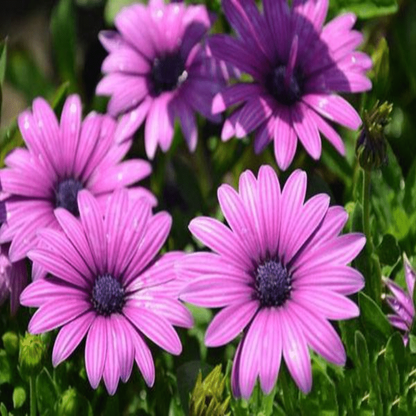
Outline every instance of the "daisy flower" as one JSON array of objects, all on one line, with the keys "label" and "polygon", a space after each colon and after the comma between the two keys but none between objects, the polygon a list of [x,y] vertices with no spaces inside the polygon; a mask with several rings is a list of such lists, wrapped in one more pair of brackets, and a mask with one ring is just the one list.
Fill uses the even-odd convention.
[{"label": "daisy flower", "polygon": [[121,116],[116,136],[121,141],[131,137],[146,119],[144,134],[146,154],[152,159],[158,146],[165,152],[170,148],[174,133],[174,121],[178,118],[186,143],[191,151],[195,150],[197,142],[197,125],[195,115],[196,111],[212,121],[220,121],[220,117],[211,113],[212,98],[224,85],[224,77],[228,71],[224,64],[217,62],[207,51],[201,41],[211,26],[209,14],[204,6],[187,6],[181,3],[166,4],[161,0],[150,0],[149,5],[137,4],[124,8],[115,18],[116,31],[104,31],[99,34],[101,42],[109,54],[102,64],[102,70],[105,75],[97,87],[97,94],[111,96],[107,110],[113,116]]},{"label": "daisy flower", "polygon": [[390,295],[386,295],[384,298],[394,313],[387,316],[392,326],[404,331],[405,331],[403,338],[406,345],[408,341],[408,335],[412,328],[415,314],[413,300],[416,275],[406,255],[404,255],[404,261],[405,277],[407,288],[407,292],[393,281],[389,279],[385,279],[384,282],[391,293]]},{"label": "daisy flower", "polygon": [[27,254],[30,259],[41,264],[51,277],[36,280],[25,289],[20,298],[22,305],[39,308],[33,316],[29,324],[29,333],[39,334],[61,327],[53,348],[52,360],[54,367],[68,358],[85,337],[85,362],[87,375],[92,387],[96,389],[102,377],[109,394],[114,394],[120,378],[124,383],[130,378],[134,359],[149,387],[154,384],[155,372],[153,358],[145,340],[147,338],[169,353],[179,355],[182,348],[180,339],[172,326],[192,327],[192,318],[189,312],[178,299],[177,294],[169,283],[176,278],[173,270],[174,262],[181,258],[182,253],[174,252],[157,257],[159,251],[166,240],[171,226],[171,216],[164,212],[152,216],[150,203],[144,199],[130,201],[126,190],[118,190],[110,197],[104,218],[98,201],[86,189],[78,193],[79,220],[62,207],[55,210],[56,218],[63,231],[44,229],[38,233],[42,245]]},{"label": "daisy flower", "polygon": [[209,46],[215,58],[225,60],[243,72],[251,76],[251,81],[230,86],[215,97],[213,104],[213,113],[219,113],[232,106],[239,106],[223,125],[222,139],[227,140],[234,136],[241,138],[254,131],[255,135],[254,148],[258,154],[273,140],[276,160],[281,169],[286,170],[294,158],[298,139],[312,158],[319,159],[322,148],[320,134],[326,137],[339,153],[346,154],[342,139],[327,120],[355,130],[361,125],[360,117],[353,107],[336,92],[361,92],[371,89],[371,82],[365,75],[372,65],[370,58],[365,54],[355,50],[363,41],[362,34],[352,29],[357,17],[350,13],[342,15],[323,26],[328,7],[328,0],[293,0],[291,7],[286,0],[263,0],[263,14],[259,11],[254,0],[222,0],[224,12],[237,37],[231,37],[223,34],[213,36],[209,41]]},{"label": "daisy flower", "polygon": [[249,399],[258,376],[263,391],[268,394],[275,386],[282,358],[298,387],[306,394],[311,389],[312,377],[309,347],[329,361],[338,365],[345,364],[346,354],[339,336],[328,320],[350,319],[359,315],[359,308],[346,296],[361,290],[364,285],[363,275],[347,265],[355,258],[365,244],[365,236],[355,233],[339,236],[349,216],[341,206],[329,206],[329,196],[320,193],[305,202],[307,179],[305,172],[298,170],[291,175],[281,191],[277,176],[270,166],[261,166],[257,179],[250,170],[240,176],[238,193],[228,185],[222,185],[217,192],[221,209],[229,226],[209,217],[198,217],[191,221],[189,228],[194,236],[214,252],[188,254],[178,265],[179,273],[192,280],[184,289],[180,297],[184,301],[203,307],[223,309],[214,317],[207,330],[204,343],[209,347],[218,347],[228,343],[243,333],[234,358],[231,380],[234,396]]},{"label": "daisy flower", "polygon": [[[66,100],[59,123],[49,104],[42,97],[33,101],[33,111],[24,111],[18,118],[18,124],[27,148],[18,148],[11,152],[5,159],[6,168],[0,170],[0,180],[3,191],[9,195],[5,202],[6,220],[0,229],[0,244],[11,242],[9,253],[10,261],[15,262],[24,258],[27,252],[37,244],[36,231],[43,227],[59,227],[54,215],[54,209],[58,207],[64,208],[73,214],[78,216],[77,195],[81,189],[87,189],[98,198],[104,209],[109,194],[115,189],[133,184],[150,174],[152,166],[146,161],[136,159],[120,162],[128,151],[130,144],[116,145],[114,137],[116,123],[110,116],[91,113],[82,121],[82,109],[79,96],[73,95]],[[138,197],[145,195],[155,204],[155,198],[150,192],[142,188],[132,188],[130,192]],[[34,277],[38,269],[34,266]]]}]

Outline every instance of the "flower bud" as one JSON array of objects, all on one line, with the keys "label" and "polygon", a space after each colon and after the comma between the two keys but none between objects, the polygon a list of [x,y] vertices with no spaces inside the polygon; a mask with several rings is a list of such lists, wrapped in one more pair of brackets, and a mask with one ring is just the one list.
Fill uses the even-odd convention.
[{"label": "flower bud", "polygon": [[13,332],[10,331],[3,334],[2,339],[4,347],[4,348],[9,356],[13,356],[18,354],[19,348],[19,338],[17,334]]},{"label": "flower bud", "polygon": [[225,388],[225,383],[226,377],[222,375],[221,369],[221,365],[217,365],[214,369],[202,382],[202,378],[201,371],[198,375],[196,383],[190,399],[189,412],[189,416],[225,416],[230,401],[230,397],[227,397],[224,401],[222,396]]},{"label": "flower bud", "polygon": [[40,336],[26,333],[25,337],[21,341],[20,345],[19,358],[19,363],[22,375],[25,376],[32,376],[38,374],[43,367],[43,363],[45,356],[46,351],[46,347]]},{"label": "flower bud", "polygon": [[363,117],[363,126],[356,145],[356,152],[360,165],[364,170],[369,171],[374,170],[379,168],[387,163],[387,143],[384,132],[385,127],[389,122],[392,109],[392,105],[386,102],[380,105],[378,101],[370,112],[366,110]]}]

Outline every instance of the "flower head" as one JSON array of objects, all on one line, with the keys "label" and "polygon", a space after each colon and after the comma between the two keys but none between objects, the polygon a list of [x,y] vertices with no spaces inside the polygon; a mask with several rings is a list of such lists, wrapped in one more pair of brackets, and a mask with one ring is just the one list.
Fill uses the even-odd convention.
[{"label": "flower head", "polygon": [[365,74],[372,64],[368,55],[354,50],[363,40],[361,33],[351,30],[356,18],[352,13],[344,14],[323,26],[328,7],[328,0],[293,0],[291,7],[286,0],[263,0],[263,14],[258,9],[254,0],[222,0],[225,16],[237,34],[237,38],[224,35],[214,35],[208,43],[214,56],[228,62],[252,77],[252,82],[238,83],[217,94],[213,103],[213,113],[219,113],[231,106],[239,106],[225,123],[222,133],[222,139],[227,140],[234,136],[241,138],[255,130],[254,150],[259,154],[273,139],[276,160],[281,169],[286,169],[294,159],[298,138],[306,150],[315,160],[321,156],[321,132],[342,155],[345,151],[342,139],[326,119],[352,129],[357,129],[361,122],[359,115],[349,103],[335,93],[340,92],[359,92],[371,89],[371,83]]},{"label": "flower head", "polygon": [[178,286],[173,269],[174,262],[183,256],[181,252],[173,252],[157,257],[159,251],[168,236],[172,219],[165,211],[152,216],[150,203],[144,199],[132,201],[125,190],[116,191],[109,199],[104,220],[98,201],[86,189],[78,193],[79,220],[69,212],[61,208],[56,209],[55,215],[63,231],[45,229],[39,232],[40,246],[28,254],[29,258],[41,264],[51,276],[44,279],[38,279],[27,287],[21,296],[21,304],[39,308],[29,323],[29,333],[38,334],[61,327],[54,346],[52,358],[54,367],[66,360],[86,336],[85,357],[87,375],[92,387],[96,389],[102,377],[109,393],[114,395],[120,378],[124,382],[128,381],[135,360],[146,382],[150,387],[154,384],[155,370],[151,353],[145,341],[145,337],[172,354],[179,354],[182,348],[180,340],[172,325],[187,327],[193,326],[189,311],[178,300]]},{"label": "flower head", "polygon": [[101,32],[100,39],[109,54],[101,66],[105,76],[97,87],[97,94],[111,96],[107,111],[114,116],[122,115],[116,136],[119,141],[130,138],[146,119],[145,130],[145,149],[149,158],[153,158],[159,145],[165,153],[170,147],[173,139],[175,118],[179,120],[185,139],[191,151],[195,149],[197,141],[197,128],[195,112],[199,112],[205,117],[214,121],[221,119],[211,113],[212,98],[223,86],[226,67],[210,56],[201,41],[211,26],[209,14],[204,6],[187,6],[181,3],[166,4],[161,0],[150,0],[149,5],[135,4],[125,8],[116,16],[115,23],[118,32],[110,31]]},{"label": "flower head", "polygon": [[394,312],[394,314],[387,315],[392,326],[405,331],[404,338],[405,345],[407,344],[408,338],[408,334],[412,327],[414,321],[415,313],[413,301],[415,281],[416,281],[416,274],[409,261],[406,255],[404,255],[404,261],[405,277],[407,288],[407,292],[393,281],[389,279],[385,279],[384,282],[392,294],[384,296],[387,303]]},{"label": "flower head", "polygon": [[[130,148],[128,143],[117,145],[114,138],[116,123],[110,116],[91,113],[82,121],[82,109],[80,99],[76,94],[66,100],[59,123],[49,104],[41,98],[35,99],[32,111],[24,111],[18,118],[18,125],[28,149],[19,148],[10,153],[5,160],[6,168],[0,170],[0,180],[3,191],[9,195],[5,201],[6,219],[0,230],[0,244],[11,242],[9,253],[10,260],[14,262],[23,259],[28,251],[37,245],[36,231],[43,227],[59,228],[53,210],[58,207],[63,208],[75,215],[79,214],[77,203],[77,195],[81,189],[87,189],[98,198],[104,210],[109,195],[114,189],[131,185],[149,175],[151,168],[148,162],[137,159],[120,162]],[[155,198],[149,191],[138,187],[129,191],[137,197],[146,196],[155,204]],[[34,266],[34,278],[39,269]]]},{"label": "flower head", "polygon": [[229,227],[212,218],[200,217],[192,220],[189,227],[193,235],[213,251],[186,255],[177,268],[183,276],[193,280],[182,290],[181,299],[203,307],[222,308],[208,327],[205,339],[206,346],[223,346],[244,332],[236,352],[232,372],[232,387],[235,396],[250,397],[258,376],[263,390],[268,394],[275,384],[283,356],[290,373],[301,390],[306,393],[311,389],[312,377],[308,346],[331,362],[340,365],[345,363],[346,357],[342,341],[327,319],[347,319],[358,316],[359,308],[346,296],[361,290],[365,283],[361,273],[346,265],[355,258],[365,244],[365,236],[355,233],[339,236],[347,220],[347,212],[340,206],[329,207],[329,197],[324,194],[317,195],[305,202],[307,178],[304,172],[297,170],[288,179],[282,191],[275,173],[269,166],[261,166],[257,179],[249,170],[240,176],[239,193],[228,185],[222,185],[218,191],[219,202]]}]

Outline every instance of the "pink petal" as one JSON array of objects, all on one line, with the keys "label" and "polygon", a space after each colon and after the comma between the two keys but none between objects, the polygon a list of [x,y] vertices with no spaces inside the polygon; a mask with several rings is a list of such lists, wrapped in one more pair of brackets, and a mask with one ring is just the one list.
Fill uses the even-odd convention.
[{"label": "pink petal", "polygon": [[70,356],[80,343],[88,331],[96,316],[95,312],[87,312],[62,327],[58,334],[53,348],[52,361],[54,367],[58,366],[61,362],[65,360]]},{"label": "pink petal", "polygon": [[183,349],[179,337],[169,322],[164,318],[147,309],[141,308],[136,308],[132,307],[127,304],[123,310],[124,315],[147,337],[161,348],[175,355],[179,355]]},{"label": "pink petal", "polygon": [[186,302],[194,304],[203,307],[211,307],[216,308],[236,304],[240,304],[246,301],[248,302],[252,297],[253,289],[249,287],[246,283],[238,279],[233,279],[227,278],[221,275],[212,275],[208,274],[194,280],[184,288],[181,295],[181,299]]},{"label": "pink petal", "polygon": [[301,324],[303,331],[302,331],[310,347],[328,361],[337,365],[345,365],[346,359],[346,355],[344,347],[339,336],[327,320],[314,313],[298,304],[291,303],[291,311],[297,318]]},{"label": "pink petal", "polygon": [[287,308],[281,308],[279,316],[281,321],[282,329],[284,336],[282,337],[283,343],[283,356],[289,371],[300,390],[306,394],[311,390],[312,384],[312,375],[310,357],[306,341],[302,330],[297,319],[293,316],[293,312]]},{"label": "pink petal", "polygon": [[266,322],[265,323],[264,329],[261,340],[262,342],[262,348],[259,352],[261,358],[260,361],[260,381],[263,392],[267,395],[272,391],[276,382],[280,367],[282,355],[283,335],[282,329],[278,311],[273,308],[264,310]]},{"label": "pink petal", "polygon": [[30,321],[28,329],[30,333],[35,334],[43,333],[64,325],[72,321],[82,314],[90,310],[91,306],[90,302],[86,300],[78,298],[69,299],[65,299],[65,302],[58,302],[52,300],[42,305],[35,313]]},{"label": "pink petal", "polygon": [[283,107],[280,107],[275,117],[274,132],[274,152],[276,160],[280,169],[285,170],[289,167],[292,162],[296,152],[297,144],[297,138],[296,133],[293,127],[291,112],[287,109]]},{"label": "pink petal", "polygon": [[[107,334],[107,353],[104,366],[103,377],[105,385],[109,394],[110,395],[114,395],[117,389],[118,383],[120,377],[119,354],[122,353],[120,344],[119,346],[116,337],[118,334],[113,327],[119,323],[114,319],[114,315],[110,315],[105,321]],[[117,347],[121,349],[117,352]]]},{"label": "pink petal", "polygon": [[106,239],[104,231],[104,221],[97,201],[87,190],[83,190],[78,193],[78,203],[81,222],[85,232],[91,252],[94,258],[95,264],[100,274],[105,274],[107,264],[106,253]]},{"label": "pink petal", "polygon": [[293,290],[290,297],[296,302],[315,313],[320,314],[329,319],[339,320],[342,319],[350,319],[359,316],[360,311],[356,304],[346,297],[334,292],[316,287],[317,288],[304,288],[297,290]]},{"label": "pink petal", "polygon": [[90,327],[86,340],[85,355],[85,363],[87,375],[92,388],[96,389],[103,374],[107,355],[108,341],[107,337],[106,322],[107,318],[98,315]]},{"label": "pink petal", "polygon": [[209,347],[215,347],[227,344],[229,342],[238,336],[250,322],[257,311],[259,307],[258,301],[255,300],[229,306],[223,309],[214,317],[207,330],[205,336],[205,344]]}]

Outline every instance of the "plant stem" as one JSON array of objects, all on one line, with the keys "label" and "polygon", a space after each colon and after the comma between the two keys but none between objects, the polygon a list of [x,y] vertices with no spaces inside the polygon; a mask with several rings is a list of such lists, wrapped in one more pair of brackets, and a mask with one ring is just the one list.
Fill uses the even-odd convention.
[{"label": "plant stem", "polygon": [[371,266],[370,276],[367,277],[367,281],[369,285],[370,293],[371,297],[379,304],[381,300],[381,293],[382,273],[378,257],[374,253],[374,246],[371,234],[370,223],[370,200],[371,178],[371,172],[364,170],[363,199],[363,230],[366,237],[367,243],[366,249],[367,251]]},{"label": "plant stem", "polygon": [[36,394],[35,378],[34,376],[30,376],[30,416],[36,416],[37,414]]},{"label": "plant stem", "polygon": [[374,249],[371,235],[370,226],[370,198],[371,176],[371,172],[364,170],[364,174],[363,197],[363,230],[367,240],[367,249],[370,255],[373,253]]}]

